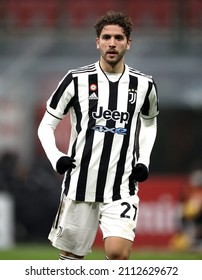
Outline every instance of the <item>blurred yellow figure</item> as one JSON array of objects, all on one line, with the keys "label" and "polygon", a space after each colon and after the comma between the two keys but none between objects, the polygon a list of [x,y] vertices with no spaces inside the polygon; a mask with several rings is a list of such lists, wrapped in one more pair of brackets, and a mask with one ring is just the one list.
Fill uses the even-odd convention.
[{"label": "blurred yellow figure", "polygon": [[197,217],[198,213],[199,215],[201,210],[201,205],[200,196],[198,197],[191,197],[188,201],[184,203],[183,208],[183,215],[185,219],[192,219],[196,217]]},{"label": "blurred yellow figure", "polygon": [[189,179],[189,183],[184,190],[181,208],[181,228],[179,232],[174,235],[170,242],[171,248],[182,250],[190,248],[193,249],[202,250],[202,170],[198,169],[191,173]]},{"label": "blurred yellow figure", "polygon": [[180,232],[176,234],[171,238],[170,245],[171,249],[184,250],[189,249],[191,245],[191,241],[190,237],[186,234],[182,232]]}]

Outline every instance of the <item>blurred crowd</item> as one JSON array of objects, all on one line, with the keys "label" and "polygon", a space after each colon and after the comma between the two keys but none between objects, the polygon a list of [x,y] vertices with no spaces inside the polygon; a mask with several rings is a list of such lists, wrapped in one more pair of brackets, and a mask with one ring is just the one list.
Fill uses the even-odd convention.
[{"label": "blurred crowd", "polygon": [[12,152],[5,152],[0,159],[0,193],[8,193],[13,199],[14,204],[15,236],[15,240],[20,242],[33,241],[45,241],[55,214],[58,203],[60,192],[60,182],[61,178],[56,175],[46,158],[37,161],[32,164],[32,166],[27,169],[24,165],[20,165],[19,159],[17,154]]}]

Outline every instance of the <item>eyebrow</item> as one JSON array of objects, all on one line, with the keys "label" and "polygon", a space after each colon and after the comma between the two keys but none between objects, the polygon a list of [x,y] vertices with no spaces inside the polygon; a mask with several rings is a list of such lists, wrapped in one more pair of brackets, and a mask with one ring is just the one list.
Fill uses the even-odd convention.
[{"label": "eyebrow", "polygon": [[125,36],[125,34],[119,34],[121,33],[117,34],[113,34],[105,33],[100,35],[102,36],[100,37],[107,37],[105,36],[109,37],[113,37],[111,36],[115,37],[119,37],[124,38]]}]

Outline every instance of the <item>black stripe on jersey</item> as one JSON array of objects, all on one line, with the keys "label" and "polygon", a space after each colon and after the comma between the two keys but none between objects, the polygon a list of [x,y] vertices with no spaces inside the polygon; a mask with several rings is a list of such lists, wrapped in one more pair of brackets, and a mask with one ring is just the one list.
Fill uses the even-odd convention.
[{"label": "black stripe on jersey", "polygon": [[81,130],[81,122],[82,116],[81,109],[79,101],[78,92],[78,77],[74,77],[74,86],[75,94],[73,100],[73,105],[75,112],[77,120],[76,123],[76,130],[78,134]]},{"label": "black stripe on jersey", "polygon": [[[78,77],[74,77],[73,79],[74,83],[74,96],[71,101],[70,103],[71,103],[74,109],[76,115],[77,121],[76,128],[78,134],[81,130],[81,120],[82,116],[81,111],[80,104],[78,101]],[[64,192],[66,196],[67,194],[69,189],[70,179],[71,170],[68,170],[66,174],[65,184],[65,188]],[[75,154],[75,149],[77,140],[76,139],[72,146],[71,157],[74,158]],[[68,107],[69,109],[69,104]],[[67,111],[67,108],[66,109]]]},{"label": "black stripe on jersey", "polygon": [[[99,167],[97,183],[96,192],[96,197],[95,201],[102,202],[103,202],[104,191],[105,187],[108,169],[111,151],[112,144],[114,136],[114,134],[112,133],[105,133],[104,140],[103,148]],[[108,108],[112,111],[116,110],[117,106],[118,85],[119,82],[113,82],[109,81],[109,99]],[[106,127],[108,128],[113,128],[115,125],[115,121],[111,119],[106,121]]]},{"label": "black stripe on jersey", "polygon": [[158,90],[156,82],[153,80],[153,84],[156,92],[157,100],[157,111],[159,111],[159,107],[158,96]]},{"label": "black stripe on jersey", "polygon": [[62,193],[62,197],[60,201],[56,216],[52,225],[52,228],[57,229],[58,227],[59,220],[61,212],[61,211],[63,204],[63,197],[64,197]]},{"label": "black stripe on jersey", "polygon": [[139,137],[141,125],[140,116],[140,112],[137,119],[136,127],[135,138],[134,149],[134,153],[136,157],[135,159],[134,157],[134,160],[132,164],[132,166],[135,166],[136,162],[136,159],[137,161],[140,155],[139,150]]},{"label": "black stripe on jersey", "polygon": [[[91,99],[90,97],[92,93],[92,92],[96,94],[98,97],[98,79],[97,74],[92,74],[94,75],[89,75],[89,81],[88,79],[89,85],[89,113],[88,111],[89,116],[88,127],[86,132],[85,143],[84,149],[81,158],[80,172],[78,180],[77,191],[76,196],[76,200],[80,201],[84,201],[85,199],[86,183],[87,181],[88,169],[91,157],[92,152],[92,148],[94,136],[95,131],[91,128],[95,126],[96,121],[95,119],[90,116],[92,116],[92,112],[97,111],[97,109],[98,99]],[[96,85],[95,89],[92,91],[91,86],[92,85]]]},{"label": "black stripe on jersey", "polygon": [[63,120],[60,118],[59,118],[52,114],[47,110],[46,109],[47,113],[48,113],[52,116],[59,120]]},{"label": "black stripe on jersey", "polygon": [[78,74],[89,73],[96,72],[96,69],[91,69],[93,70],[89,69],[86,69],[82,70],[78,70],[71,73],[77,75]]},{"label": "black stripe on jersey", "polygon": [[52,99],[50,103],[50,107],[54,109],[56,109],[57,106],[63,93],[68,85],[72,82],[72,75],[70,72],[64,79],[58,87],[54,93]]},{"label": "black stripe on jersey", "polygon": [[141,72],[140,71],[133,68],[130,68],[129,66],[129,72],[133,74],[143,76],[149,79],[152,79],[152,76],[147,74],[145,74]]},{"label": "black stripe on jersey", "polygon": [[[136,163],[136,159],[140,158],[139,157],[139,140],[140,124],[140,114],[139,114],[137,119],[135,135],[134,146],[134,156],[135,154],[132,164],[132,168],[134,167]],[[129,176],[129,194],[131,195],[135,194],[137,182],[135,185],[134,182]]]},{"label": "black stripe on jersey", "polygon": [[148,84],[148,88],[145,98],[143,105],[141,109],[142,114],[146,116],[150,115],[149,114],[150,107],[149,96],[149,95],[152,89],[153,83],[149,81]]},{"label": "black stripe on jersey", "polygon": [[[128,148],[129,142],[131,135],[131,123],[135,110],[136,104],[136,100],[132,105],[129,101],[130,98],[128,94],[128,101],[127,112],[130,112],[130,118],[127,124],[125,124],[125,128],[127,129],[127,133],[124,137],[120,154],[120,157],[118,162],[117,165],[116,175],[113,190],[113,195],[112,199],[115,200],[117,200],[121,198],[120,193],[120,186],[122,181],[122,177],[124,173],[124,169],[126,161],[127,161],[126,157]],[[137,90],[138,84],[138,78],[131,75],[129,75],[130,80],[128,89],[132,89]],[[130,193],[130,195],[134,194],[131,188]],[[134,136],[134,142],[135,140],[135,134]],[[134,192],[134,187],[133,190]]]},{"label": "black stripe on jersey", "polygon": [[74,69],[71,71],[73,75],[74,74],[79,74],[91,72],[95,72],[96,70],[95,64],[91,64],[91,65],[86,66],[75,69]]}]

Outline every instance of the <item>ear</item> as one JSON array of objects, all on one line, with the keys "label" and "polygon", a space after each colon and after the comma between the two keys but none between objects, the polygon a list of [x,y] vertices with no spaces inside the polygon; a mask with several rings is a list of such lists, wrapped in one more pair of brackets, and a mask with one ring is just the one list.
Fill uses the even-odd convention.
[{"label": "ear", "polygon": [[101,48],[99,46],[99,38],[97,36],[96,41],[96,45],[97,49]]},{"label": "ear", "polygon": [[131,45],[131,41],[132,41],[130,37],[127,42],[127,44],[126,49],[129,50]]}]

